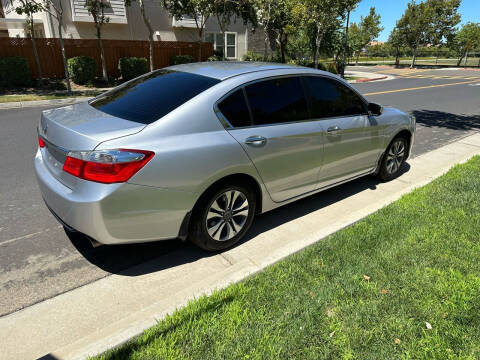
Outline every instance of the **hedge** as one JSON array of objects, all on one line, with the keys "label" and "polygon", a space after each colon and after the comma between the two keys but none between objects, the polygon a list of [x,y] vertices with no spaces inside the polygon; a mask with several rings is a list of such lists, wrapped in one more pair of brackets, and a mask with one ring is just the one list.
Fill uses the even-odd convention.
[{"label": "hedge", "polygon": [[0,86],[3,87],[27,86],[31,85],[31,78],[29,66],[28,61],[23,57],[5,57],[0,59]]},{"label": "hedge", "polygon": [[73,82],[77,84],[85,84],[91,82],[95,79],[97,66],[95,61],[93,58],[86,56],[78,56],[67,59],[67,65],[70,76]]},{"label": "hedge", "polygon": [[181,64],[190,63],[194,62],[194,58],[190,55],[177,55],[171,57],[171,65],[176,65]]},{"label": "hedge", "polygon": [[128,57],[124,57],[119,59],[118,67],[124,81],[126,81],[137,77],[143,74],[147,73],[147,58]]}]

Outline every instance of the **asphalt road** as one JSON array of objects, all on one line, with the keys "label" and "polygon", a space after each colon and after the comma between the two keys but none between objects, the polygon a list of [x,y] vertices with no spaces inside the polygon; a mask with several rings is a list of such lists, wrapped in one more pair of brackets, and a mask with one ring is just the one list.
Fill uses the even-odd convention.
[{"label": "asphalt road", "polygon": [[[0,110],[0,240],[0,316],[4,315],[122,270],[180,248],[185,248],[185,261],[193,261],[199,257],[208,255],[186,243],[172,241],[135,245],[92,247],[83,236],[67,234],[45,207],[37,187],[33,169],[33,157],[37,147],[36,124],[43,108]],[[480,130],[480,71],[445,71],[437,70],[413,72],[397,72],[379,68],[367,67],[354,70],[396,73],[399,77],[395,80],[354,85],[371,101],[393,106],[416,116],[418,125],[413,157]],[[376,179],[364,178],[303,200],[266,214],[257,219],[251,232],[255,234],[319,208],[320,198],[338,199],[355,194],[367,187],[375,186]]]}]

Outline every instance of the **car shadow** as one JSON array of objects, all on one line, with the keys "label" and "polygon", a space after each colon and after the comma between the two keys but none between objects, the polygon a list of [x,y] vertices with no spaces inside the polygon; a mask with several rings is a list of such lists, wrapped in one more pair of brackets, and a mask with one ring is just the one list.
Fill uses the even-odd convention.
[{"label": "car shadow", "polygon": [[417,124],[420,124],[426,127],[441,127],[454,130],[480,130],[480,115],[462,115],[433,110],[416,110],[411,113],[416,118]]},{"label": "car shadow", "polygon": [[[87,237],[80,233],[76,233],[65,230],[68,237],[74,246],[89,262],[107,272],[127,276],[137,276],[159,271],[188,263],[194,262],[202,258],[213,256],[219,253],[203,251],[190,243],[177,240],[171,240],[147,243],[119,245],[108,245],[93,247]],[[380,181],[372,176],[366,176],[291,203],[257,217],[251,229],[245,238],[235,246],[239,246],[260,234],[286,223],[316,211],[368,189],[375,190]],[[405,163],[400,176],[410,170],[410,165]]]}]

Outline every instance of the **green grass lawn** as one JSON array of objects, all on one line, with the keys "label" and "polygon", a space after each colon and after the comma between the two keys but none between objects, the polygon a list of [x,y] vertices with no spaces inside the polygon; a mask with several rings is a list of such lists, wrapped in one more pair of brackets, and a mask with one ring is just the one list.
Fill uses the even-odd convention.
[{"label": "green grass lawn", "polygon": [[362,359],[480,359],[480,156],[463,165],[454,167],[450,172],[426,186],[415,191],[357,223],[239,283],[193,302],[160,322],[142,336],[118,349],[103,355],[102,359]]},{"label": "green grass lawn", "polygon": [[[459,59],[453,58],[447,58],[441,57],[437,58],[433,57],[417,57],[416,62],[417,65],[443,65],[456,66]],[[386,64],[395,64],[395,57],[359,57],[359,63]],[[479,58],[471,57],[467,59],[467,66],[479,67]],[[399,60],[401,65],[410,64],[412,60],[411,57],[401,57]],[[349,65],[354,65],[356,62],[356,58],[349,58]],[[465,62],[463,60],[460,66],[464,66]]]}]

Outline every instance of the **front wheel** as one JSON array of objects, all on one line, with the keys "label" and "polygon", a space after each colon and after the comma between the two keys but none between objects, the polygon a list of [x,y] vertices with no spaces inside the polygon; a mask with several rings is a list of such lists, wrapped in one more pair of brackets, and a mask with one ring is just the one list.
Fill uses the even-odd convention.
[{"label": "front wheel", "polygon": [[249,229],[253,221],[256,208],[256,200],[253,191],[248,187],[237,185],[227,185],[219,188],[206,194],[200,202],[192,214],[192,224],[189,239],[204,250],[213,251],[223,250],[232,246],[242,239]]},{"label": "front wheel", "polygon": [[384,155],[381,163],[378,175],[381,180],[387,181],[391,180],[395,178],[399,175],[404,164],[406,160],[407,154],[407,148],[408,142],[405,138],[401,137],[397,137],[391,142]]}]

